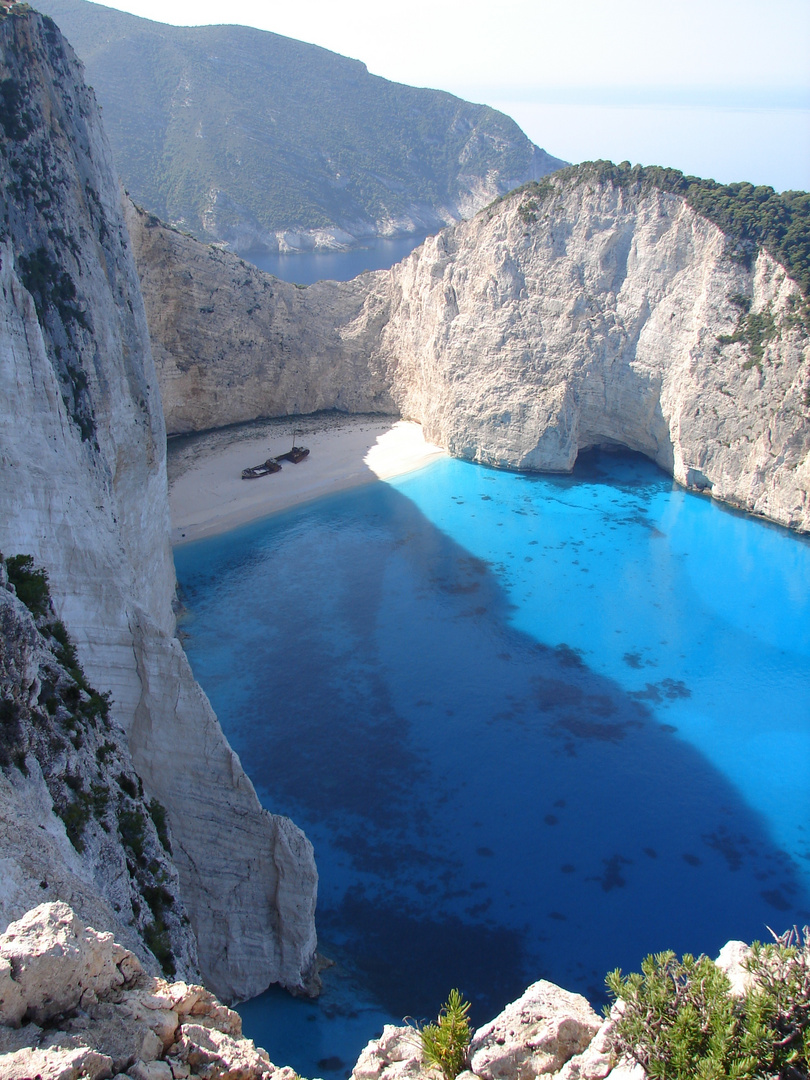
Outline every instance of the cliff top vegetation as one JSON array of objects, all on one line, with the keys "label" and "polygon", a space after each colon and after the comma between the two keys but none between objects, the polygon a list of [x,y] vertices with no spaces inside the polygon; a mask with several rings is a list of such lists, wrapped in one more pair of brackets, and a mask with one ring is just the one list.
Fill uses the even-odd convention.
[{"label": "cliff top vegetation", "polygon": [[545,180],[526,185],[519,190],[536,198],[543,198],[558,190],[558,185],[598,181],[641,193],[652,188],[682,196],[693,210],[716,225],[736,243],[734,257],[751,264],[761,246],[782,264],[806,297],[810,297],[810,193],[798,191],[777,192],[769,186],[756,186],[747,182],[720,184],[713,180],[686,175],[675,168],[633,165],[626,161],[616,165],[609,161],[599,160],[562,169],[555,174],[555,183]]}]

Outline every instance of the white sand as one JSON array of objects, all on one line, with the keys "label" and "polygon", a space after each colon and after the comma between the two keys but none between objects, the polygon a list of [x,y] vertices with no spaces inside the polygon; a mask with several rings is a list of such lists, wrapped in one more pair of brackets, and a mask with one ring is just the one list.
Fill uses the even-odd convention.
[{"label": "white sand", "polygon": [[[336,417],[332,415],[253,424],[169,442],[169,494],[173,545],[220,533],[273,513],[348,488],[415,470],[445,455],[446,451],[425,441],[419,423],[372,417]],[[250,480],[241,480],[241,470],[291,449],[294,425],[299,426],[295,443],[310,448],[310,455],[298,464],[283,461],[281,472]]]}]

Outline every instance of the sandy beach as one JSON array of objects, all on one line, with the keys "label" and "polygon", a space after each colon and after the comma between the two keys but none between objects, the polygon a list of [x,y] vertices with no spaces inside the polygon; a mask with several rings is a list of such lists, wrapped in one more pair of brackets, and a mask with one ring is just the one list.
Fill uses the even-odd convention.
[{"label": "sandy beach", "polygon": [[[416,470],[446,454],[444,450],[425,441],[419,423],[372,416],[354,417],[332,414],[264,421],[170,440],[168,452],[169,497],[174,545],[222,533],[247,522],[348,488]],[[309,447],[310,455],[298,464],[283,462],[281,472],[251,480],[241,480],[241,470],[289,450],[296,430],[295,443]]]}]

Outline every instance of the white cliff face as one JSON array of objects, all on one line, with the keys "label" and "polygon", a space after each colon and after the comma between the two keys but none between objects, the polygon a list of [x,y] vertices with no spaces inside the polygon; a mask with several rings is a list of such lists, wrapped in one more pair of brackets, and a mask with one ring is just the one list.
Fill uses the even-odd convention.
[{"label": "white cliff face", "polygon": [[317,879],[309,841],[289,822],[264,812],[174,637],[174,574],[169,538],[165,469],[165,432],[140,291],[121,209],[119,187],[92,93],[83,85],[81,68],[51,21],[29,12],[0,21],[0,76],[8,87],[0,148],[3,210],[7,216],[0,248],[0,551],[30,553],[48,572],[55,606],[75,640],[88,678],[99,690],[112,692],[114,716],[128,734],[134,764],[147,790],[168,808],[183,898],[198,939],[201,972],[214,990],[228,999],[251,996],[274,981],[301,990],[315,952],[314,910]]},{"label": "white cliff face", "polygon": [[[763,251],[749,269],[735,255],[732,243],[717,227],[691,210],[683,198],[651,188],[633,191],[581,174],[546,178],[538,193],[517,192],[468,221],[433,237],[392,270],[365,274],[349,283],[322,283],[299,290],[158,226],[134,222],[138,264],[170,432],[197,430],[250,419],[330,408],[392,412],[423,423],[426,437],[458,456],[508,469],[570,471],[580,450],[597,445],[621,445],[648,455],[681,483],[709,490],[714,497],[798,529],[810,529],[810,342],[798,314],[801,294],[781,266]],[[748,309],[766,329],[761,355],[745,339],[734,342]]]},{"label": "white cliff face", "polygon": [[[391,392],[403,415],[419,418],[427,436],[459,456],[499,466],[544,471],[569,471],[582,448],[615,443],[646,454],[683,483],[709,487],[715,497],[800,529],[809,529],[810,432],[806,394],[810,379],[808,337],[793,313],[800,293],[781,266],[762,251],[751,270],[731,257],[731,244],[719,229],[693,212],[682,198],[653,190],[637,193],[586,179],[576,183],[549,178],[544,199],[518,193],[465,224],[432,239],[392,271],[388,289],[392,308],[381,334],[381,357],[391,377]],[[741,314],[739,297],[774,323],[773,337],[756,363],[744,342],[721,345],[717,337],[733,336]]]}]

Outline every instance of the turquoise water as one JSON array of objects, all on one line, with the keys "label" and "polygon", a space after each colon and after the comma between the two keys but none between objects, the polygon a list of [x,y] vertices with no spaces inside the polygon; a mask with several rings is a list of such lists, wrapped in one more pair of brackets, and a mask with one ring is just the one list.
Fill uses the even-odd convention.
[{"label": "turquoise water", "polygon": [[174,552],[188,615],[184,625],[191,662],[267,807],[292,815],[314,842],[321,877],[318,916],[321,950],[337,963],[324,974],[325,994],[314,1004],[271,992],[241,1007],[246,1033],[305,1076],[345,1077],[362,1046],[387,1022],[432,1016],[454,985],[472,1000],[475,1023],[487,1020],[531,981],[544,976],[601,1003],[606,970],[636,968],[646,952],[665,948],[714,954],[728,938],[750,939],[810,921],[810,546],[807,541],[685,493],[639,456],[585,455],[573,477],[530,477],[447,460],[393,482],[369,485]]}]

